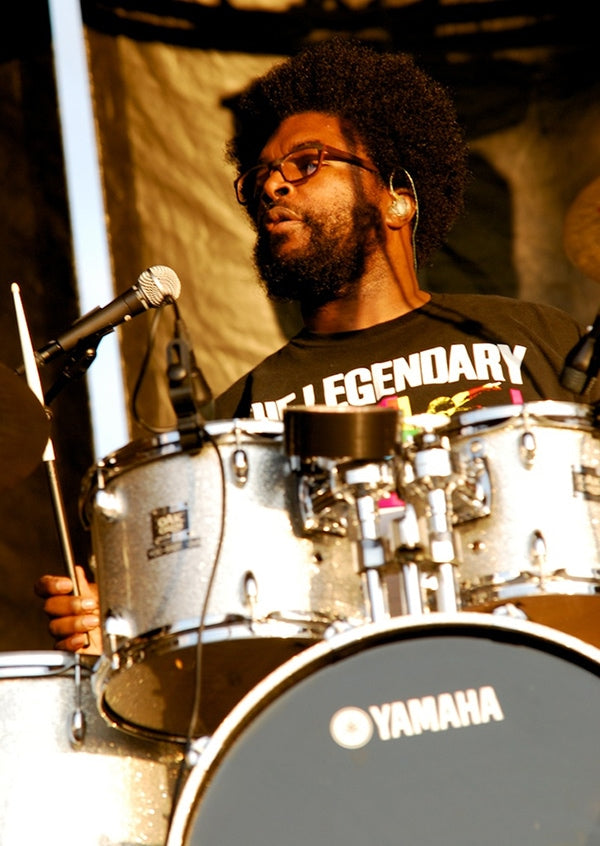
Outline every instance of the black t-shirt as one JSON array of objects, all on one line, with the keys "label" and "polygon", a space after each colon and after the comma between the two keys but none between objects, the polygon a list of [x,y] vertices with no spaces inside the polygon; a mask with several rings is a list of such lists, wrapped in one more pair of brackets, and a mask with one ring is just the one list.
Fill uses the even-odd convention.
[{"label": "black t-shirt", "polygon": [[551,306],[491,295],[433,294],[429,303],[396,319],[363,330],[327,335],[302,331],[229,388],[215,400],[214,413],[217,419],[247,418],[281,420],[286,405],[366,406],[380,404],[399,408],[405,415],[465,412],[492,405],[510,405],[546,400],[586,403],[597,400],[596,388],[583,395],[566,390],[559,381],[565,358],[585,330],[568,314]]}]

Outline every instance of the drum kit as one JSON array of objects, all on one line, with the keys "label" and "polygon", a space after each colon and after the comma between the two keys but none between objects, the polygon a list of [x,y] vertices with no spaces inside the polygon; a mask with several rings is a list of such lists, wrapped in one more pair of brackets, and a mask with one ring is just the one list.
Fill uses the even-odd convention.
[{"label": "drum kit", "polygon": [[[57,652],[9,653],[0,658],[2,843],[42,842],[84,845],[231,846],[235,843],[304,845],[308,842],[399,844],[588,844],[598,838],[600,813],[600,741],[596,740],[600,698],[600,434],[594,407],[573,403],[542,401],[445,415],[404,416],[393,408],[288,407],[281,422],[239,419],[204,422],[194,444],[175,431],[132,442],[93,466],[82,483],[81,513],[90,533],[101,610],[103,654],[95,658]],[[40,417],[37,438],[24,452],[39,454],[48,431]],[[59,795],[67,796],[69,812],[60,819]],[[33,813],[26,811],[24,796],[36,795]]]}]

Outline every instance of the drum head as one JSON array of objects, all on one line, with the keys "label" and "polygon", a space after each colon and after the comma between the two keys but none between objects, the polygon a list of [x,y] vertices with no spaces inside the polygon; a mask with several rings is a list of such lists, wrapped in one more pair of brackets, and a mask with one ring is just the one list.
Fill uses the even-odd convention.
[{"label": "drum head", "polygon": [[496,620],[488,615],[434,615],[432,622],[373,625],[317,645],[288,662],[247,695],[214,734],[191,773],[176,806],[167,846],[224,846],[250,842],[270,846],[326,843],[330,846],[398,846],[401,842],[415,846],[479,846],[589,844],[600,835],[600,738],[597,727],[600,710],[600,651],[537,624]]}]

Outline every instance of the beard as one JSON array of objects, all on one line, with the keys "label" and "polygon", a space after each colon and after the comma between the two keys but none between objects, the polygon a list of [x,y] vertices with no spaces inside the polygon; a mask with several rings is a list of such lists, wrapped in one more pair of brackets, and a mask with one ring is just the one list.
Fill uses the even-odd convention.
[{"label": "beard", "polygon": [[254,261],[269,299],[285,302],[298,301],[303,308],[311,310],[332,301],[343,298],[357,288],[366,266],[366,260],[372,251],[380,220],[377,210],[371,206],[354,211],[351,217],[344,215],[342,219],[308,214],[303,214],[303,222],[310,232],[309,245],[302,250],[289,255],[278,254],[278,244],[284,242],[287,236],[270,235],[264,230],[260,229],[254,250]]}]

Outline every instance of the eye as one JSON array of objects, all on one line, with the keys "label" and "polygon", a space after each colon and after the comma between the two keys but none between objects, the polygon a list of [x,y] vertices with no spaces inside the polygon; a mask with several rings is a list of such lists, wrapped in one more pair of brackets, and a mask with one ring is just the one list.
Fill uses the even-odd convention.
[{"label": "eye", "polygon": [[292,179],[302,179],[307,178],[315,174],[319,168],[320,160],[320,154],[319,150],[313,149],[294,151],[285,161],[286,178]]}]

